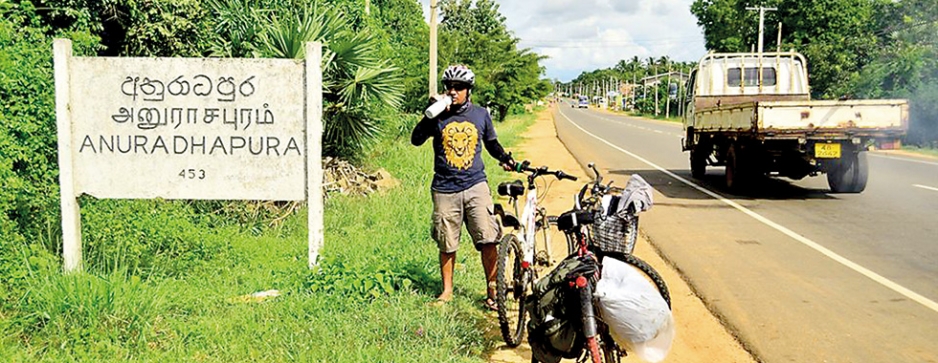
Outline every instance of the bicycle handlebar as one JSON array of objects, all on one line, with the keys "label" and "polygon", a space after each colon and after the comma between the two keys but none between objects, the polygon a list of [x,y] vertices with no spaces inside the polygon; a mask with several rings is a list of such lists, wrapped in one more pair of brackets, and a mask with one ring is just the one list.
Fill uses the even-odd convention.
[{"label": "bicycle handlebar", "polygon": [[[589,183],[585,184],[577,196],[577,200],[582,204],[588,202],[584,204],[595,204],[602,196],[611,192],[622,192],[621,188],[612,186],[612,180],[606,185],[602,185],[603,177],[596,167],[594,163],[590,162],[587,166],[594,171],[595,175],[594,181]],[[585,199],[588,188],[590,191],[590,197]],[[586,200],[590,198],[590,202]]]},{"label": "bicycle handlebar", "polygon": [[520,173],[530,173],[531,178],[543,175],[552,175],[559,179],[567,179],[573,181],[579,180],[577,177],[566,173],[561,170],[549,170],[547,166],[542,166],[535,168],[530,167],[530,161],[526,160],[516,164],[512,171]]}]

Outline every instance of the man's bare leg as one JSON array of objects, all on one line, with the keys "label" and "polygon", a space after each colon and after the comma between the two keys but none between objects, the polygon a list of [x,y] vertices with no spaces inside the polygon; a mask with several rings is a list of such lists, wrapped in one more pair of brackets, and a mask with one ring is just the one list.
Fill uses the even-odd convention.
[{"label": "man's bare leg", "polygon": [[483,244],[481,248],[481,257],[487,284],[487,297],[494,300],[496,295],[495,286],[496,277],[497,249],[497,244],[493,243]]},{"label": "man's bare leg", "polygon": [[443,289],[442,293],[438,296],[438,300],[443,301],[450,301],[453,297],[453,279],[455,266],[456,254],[455,252],[449,253],[440,252],[440,266],[442,279]]}]

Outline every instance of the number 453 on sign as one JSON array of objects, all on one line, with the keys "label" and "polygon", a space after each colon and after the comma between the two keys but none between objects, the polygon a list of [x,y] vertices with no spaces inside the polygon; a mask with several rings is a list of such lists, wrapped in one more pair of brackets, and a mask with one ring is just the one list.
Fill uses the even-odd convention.
[{"label": "number 453 on sign", "polygon": [[178,175],[185,179],[204,179],[206,175],[204,169],[182,169]]}]

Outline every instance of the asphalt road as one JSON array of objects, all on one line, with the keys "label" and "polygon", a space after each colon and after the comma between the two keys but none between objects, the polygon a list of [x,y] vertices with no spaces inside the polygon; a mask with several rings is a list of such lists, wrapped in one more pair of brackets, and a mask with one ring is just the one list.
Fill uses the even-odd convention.
[{"label": "asphalt road", "polygon": [[[626,117],[597,111],[574,109],[565,104],[554,113],[558,136],[580,163],[595,162],[621,187],[634,172],[645,178],[656,189],[654,208],[641,216],[641,230],[658,251],[679,270],[706,304],[761,362],[938,362],[938,197],[938,161],[870,152],[870,176],[866,191],[859,194],[830,194],[824,175],[796,181],[782,178],[764,178],[758,190],[742,196],[729,193],[723,186],[723,167],[709,167],[703,180],[691,178],[687,154],[680,150],[682,130],[679,124]],[[695,334],[686,330],[677,334]]]}]

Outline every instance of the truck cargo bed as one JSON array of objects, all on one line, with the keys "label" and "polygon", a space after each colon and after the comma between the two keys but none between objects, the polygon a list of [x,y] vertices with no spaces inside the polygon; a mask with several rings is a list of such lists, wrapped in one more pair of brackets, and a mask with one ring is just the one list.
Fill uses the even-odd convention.
[{"label": "truck cargo bed", "polygon": [[907,128],[908,118],[908,104],[906,100],[848,100],[842,101],[760,101],[708,108],[697,111],[693,127],[696,132],[746,132],[771,134],[802,133],[823,133],[835,131],[866,135],[879,134],[904,133]]}]

